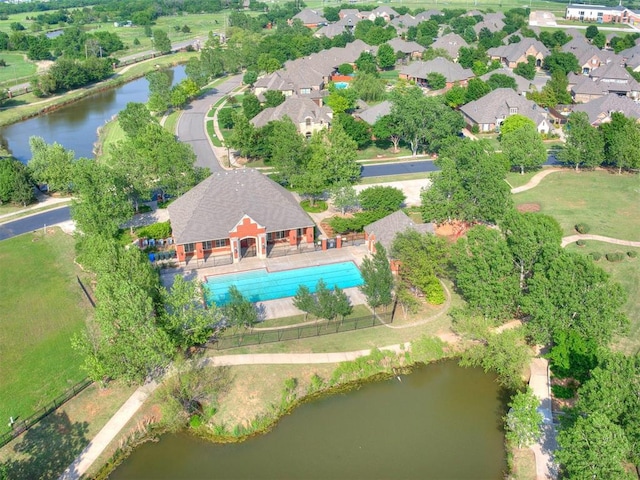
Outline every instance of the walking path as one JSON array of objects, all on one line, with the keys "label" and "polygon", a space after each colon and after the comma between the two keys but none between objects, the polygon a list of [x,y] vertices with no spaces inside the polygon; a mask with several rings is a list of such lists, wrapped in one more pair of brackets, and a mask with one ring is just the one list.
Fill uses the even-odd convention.
[{"label": "walking path", "polygon": [[518,193],[529,190],[534,188],[547,176],[555,172],[563,171],[567,171],[566,169],[554,168],[548,168],[540,172],[535,175],[524,185],[510,189],[512,194]]},{"label": "walking path", "polygon": [[553,453],[557,448],[557,444],[555,436],[555,429],[553,424],[548,359],[536,357],[532,361],[530,366],[531,374],[529,385],[541,402],[538,410],[543,416],[542,434],[540,439],[537,443],[530,447],[535,456],[536,470],[536,480],[543,480],[556,479],[558,475],[558,467],[554,462],[553,457]]},{"label": "walking path", "polygon": [[640,241],[631,241],[618,239],[599,235],[585,234],[577,234],[575,235],[567,236],[562,239],[561,247],[564,247],[569,244],[575,242],[579,240],[594,240],[618,245],[636,247],[640,247]]}]

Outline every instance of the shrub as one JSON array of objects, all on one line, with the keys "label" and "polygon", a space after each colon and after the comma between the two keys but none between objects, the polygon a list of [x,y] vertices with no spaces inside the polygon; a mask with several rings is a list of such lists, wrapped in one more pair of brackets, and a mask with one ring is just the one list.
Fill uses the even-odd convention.
[{"label": "shrub", "polygon": [[201,426],[203,422],[202,423],[202,419],[199,414],[198,416],[197,414],[192,416],[189,423],[191,428],[197,428]]},{"label": "shrub", "polygon": [[571,386],[556,385],[552,385],[551,389],[554,396],[559,399],[572,399],[575,395],[575,389]]},{"label": "shrub", "polygon": [[585,234],[589,232],[590,230],[590,226],[584,223],[579,223],[575,225],[575,229],[578,233],[583,234]]},{"label": "shrub", "polygon": [[606,259],[610,262],[619,262],[623,260],[625,256],[622,252],[614,252],[612,253],[608,253],[605,255]]},{"label": "shrub", "polygon": [[161,222],[136,229],[137,235],[141,238],[145,238],[162,239],[167,238],[171,236],[171,231],[170,221]]},{"label": "shrub", "polygon": [[338,217],[334,217],[330,219],[328,223],[335,232],[341,234],[351,232],[362,232],[365,226],[382,218],[388,214],[386,211],[374,210],[373,211],[357,212],[352,218]]},{"label": "shrub", "polygon": [[628,251],[627,254],[630,258],[636,258],[638,254],[637,251]]},{"label": "shrub", "polygon": [[600,260],[602,256],[601,253],[597,252],[593,252],[589,254],[589,256],[590,258],[595,261],[599,261]]},{"label": "shrub", "polygon": [[441,284],[436,277],[431,277],[426,284],[424,290],[425,295],[429,303],[436,305],[442,305],[445,301],[445,296],[444,291]]},{"label": "shrub", "polygon": [[234,110],[231,108],[221,108],[218,113],[218,122],[221,128],[230,129],[234,127],[234,121],[233,114]]},{"label": "shrub", "polygon": [[584,246],[586,245],[586,241],[584,240],[578,240],[577,242],[576,240],[576,245],[580,246]]},{"label": "shrub", "polygon": [[147,213],[152,211],[152,208],[148,205],[139,205],[137,211],[137,213]]},{"label": "shrub", "polygon": [[480,132],[479,125],[475,124],[471,127],[471,132],[474,134],[478,134]]},{"label": "shrub", "polygon": [[374,186],[362,190],[358,196],[359,202],[363,210],[383,210],[389,213],[399,210],[406,198],[403,192],[398,188],[387,186]]}]

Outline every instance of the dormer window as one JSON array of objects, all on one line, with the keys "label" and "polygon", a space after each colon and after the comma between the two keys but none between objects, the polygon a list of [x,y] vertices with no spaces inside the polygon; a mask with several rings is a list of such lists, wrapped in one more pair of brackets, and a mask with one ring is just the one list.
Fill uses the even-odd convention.
[{"label": "dormer window", "polygon": [[311,126],[311,118],[307,117],[305,120],[305,124],[307,127]]}]

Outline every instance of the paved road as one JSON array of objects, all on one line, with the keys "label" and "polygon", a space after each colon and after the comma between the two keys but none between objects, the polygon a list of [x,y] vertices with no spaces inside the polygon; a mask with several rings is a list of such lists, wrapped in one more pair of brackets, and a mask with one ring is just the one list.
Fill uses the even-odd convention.
[{"label": "paved road", "polygon": [[192,102],[183,112],[178,123],[177,130],[178,139],[191,145],[197,157],[196,165],[202,167],[207,167],[213,172],[223,170],[218,161],[209,142],[205,127],[205,118],[212,105],[241,84],[241,75],[231,77],[219,85],[203,97]]},{"label": "paved road", "polygon": [[53,225],[70,220],[70,209],[68,205],[60,208],[54,209],[0,225],[0,240],[6,239],[32,231],[42,228],[46,225]]}]

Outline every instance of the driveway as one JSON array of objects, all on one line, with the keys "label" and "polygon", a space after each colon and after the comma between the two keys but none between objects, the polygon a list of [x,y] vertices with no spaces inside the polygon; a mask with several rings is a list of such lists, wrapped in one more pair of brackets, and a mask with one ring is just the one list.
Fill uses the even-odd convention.
[{"label": "driveway", "polygon": [[205,119],[208,112],[215,103],[240,85],[242,77],[237,75],[229,78],[202,97],[195,100],[183,111],[177,126],[177,136],[180,141],[191,145],[197,157],[196,164],[197,166],[209,168],[212,172],[223,171],[218,159],[215,154],[206,132]]}]

